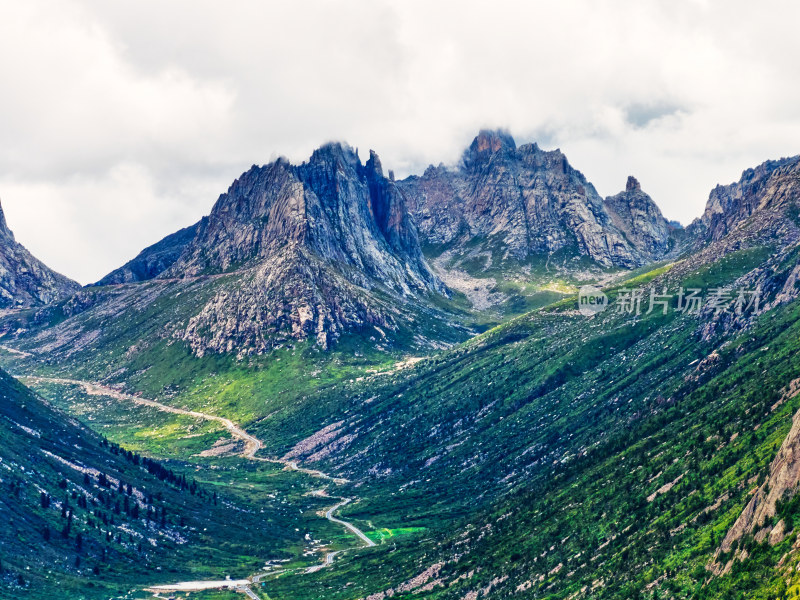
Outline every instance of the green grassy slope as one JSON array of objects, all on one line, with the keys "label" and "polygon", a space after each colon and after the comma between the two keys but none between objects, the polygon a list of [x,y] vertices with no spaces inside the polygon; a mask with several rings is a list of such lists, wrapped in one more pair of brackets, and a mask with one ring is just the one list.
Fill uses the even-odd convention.
[{"label": "green grassy slope", "polygon": [[[205,488],[222,490],[255,519],[217,530],[185,556],[175,548],[173,568],[214,575],[231,566],[244,576],[256,570],[257,556],[275,555],[292,560],[292,571],[264,581],[263,593],[280,600],[423,598],[473,600],[480,598],[791,598],[797,590],[795,532],[775,546],[743,540],[750,557],[719,578],[706,569],[724,536],[767,471],[800,406],[800,397],[787,393],[800,378],[800,302],[797,298],[798,232],[790,228],[780,240],[765,230],[741,230],[685,259],[633,274],[606,290],[613,302],[628,288],[677,288],[762,287],[764,314],[649,312],[634,314],[611,309],[592,319],[579,314],[573,297],[502,324],[465,343],[431,356],[412,368],[392,369],[390,359],[402,357],[376,338],[354,335],[328,354],[304,344],[288,344],[263,357],[194,356],[159,329],[161,315],[184,311],[189,282],[148,284],[129,290],[99,290],[122,295],[123,316],[105,326],[104,314],[90,311],[56,320],[44,328],[19,317],[33,329],[20,333],[17,346],[39,354],[29,359],[2,355],[16,370],[119,382],[164,402],[234,418],[266,442],[265,454],[292,457],[354,481],[340,495],[359,499],[341,511],[380,545],[339,555],[333,568],[304,574],[303,544],[287,528],[305,535],[311,514],[325,505],[305,498],[309,482],[289,481],[233,457],[200,459],[195,455],[225,434],[213,428],[144,411],[133,417],[126,406],[67,390],[43,390],[59,405],[116,441],[146,454],[182,460],[170,464],[191,474]],[[251,550],[260,534],[258,508],[282,508],[258,552]],[[332,526],[319,529],[332,548],[354,548],[353,537]],[[786,497],[776,518],[799,523],[800,499]],[[427,332],[428,321],[410,323],[404,351],[413,348],[414,327]],[[167,287],[148,297],[149,284]]]},{"label": "green grassy slope", "polygon": [[[753,548],[752,559],[721,579],[712,578],[704,567],[746,502],[750,484],[764,474],[798,407],[796,398],[770,410],[789,382],[800,376],[796,345],[800,309],[794,304],[769,311],[748,329],[712,315],[653,314],[636,316],[611,310],[592,320],[576,313],[574,298],[514,320],[406,370],[392,371],[354,346],[352,355],[326,354],[298,346],[242,362],[220,356],[191,360],[175,345],[154,346],[153,354],[130,355],[128,383],[165,401],[240,419],[267,444],[267,454],[280,455],[327,425],[335,432],[303,454],[316,454],[316,464],[357,481],[344,495],[361,498],[342,512],[381,543],[377,549],[350,552],[338,558],[335,567],[311,575],[294,571],[264,584],[268,597],[286,599],[359,598],[391,589],[418,597],[462,598],[477,590],[489,590],[493,596],[626,598],[631,597],[735,597],[738,589],[767,598],[777,586],[775,565],[794,537],[778,548]],[[224,489],[245,506],[261,501],[283,484],[237,459],[192,459],[223,434],[211,427],[160,414],[132,413],[118,403],[44,387],[48,397],[112,439],[140,452],[191,461],[193,474],[204,488]],[[663,266],[633,275],[607,292],[614,300],[625,286],[727,285],[762,269],[774,250],[757,245],[698,266]],[[257,560],[243,548],[227,553],[230,530],[204,545],[209,553],[190,558],[195,573],[217,573],[226,564],[244,576],[258,569]],[[299,521],[305,532],[315,507],[298,491],[286,490],[280,502],[301,507]],[[304,548],[288,537],[263,550],[270,556],[297,557]],[[354,547],[353,540],[332,527],[317,532],[335,548]],[[796,262],[789,257],[770,267],[770,280],[783,281]],[[54,366],[16,358],[18,366],[56,373]],[[648,500],[654,492],[675,481],[673,488]],[[89,377],[104,365],[86,364]]]},{"label": "green grassy slope", "polygon": [[[425,527],[412,543],[386,542],[373,556],[345,558],[338,569],[310,579],[296,578],[273,581],[270,593],[281,598],[320,598],[316,586],[326,585],[328,598],[355,598],[393,588],[416,598],[464,598],[483,589],[488,597],[573,598],[783,598],[796,579],[795,533],[775,547],[746,540],[751,556],[725,577],[715,578],[705,569],[725,534],[749,499],[749,491],[765,476],[800,404],[800,397],[786,397],[786,390],[800,375],[800,302],[769,310],[744,330],[727,315],[627,315],[611,311],[590,320],[573,312],[571,302],[516,320],[405,372],[367,384],[343,385],[320,402],[337,408],[328,421],[340,425],[329,447],[337,448],[321,464],[361,481],[362,502],[348,511],[350,517],[388,527]],[[658,269],[624,285],[701,285],[711,287],[732,283],[762,268],[771,250],[753,246],[693,269]],[[795,262],[779,261],[769,266],[769,283],[785,281]],[[795,502],[782,507],[784,518],[795,519]]]},{"label": "green grassy slope", "polygon": [[[312,487],[299,477],[286,478],[273,466],[246,464],[239,459],[219,460],[213,470],[178,462],[157,463],[107,441],[52,407],[8,375],[0,371],[0,574],[0,598],[106,598],[124,595],[147,584],[253,574],[269,559],[290,559],[305,552],[303,538],[311,521],[325,523],[313,514],[326,504],[322,500],[298,502],[296,498]],[[329,535],[340,535],[339,529],[330,527]]]},{"label": "green grassy slope", "polygon": [[[554,253],[534,256],[522,261],[509,255],[507,246],[503,242],[501,234],[489,238],[475,237],[464,248],[457,244],[423,246],[425,257],[446,282],[457,290],[449,304],[464,309],[463,317],[466,323],[481,331],[574,294],[581,285],[614,275],[625,276],[626,270],[604,267],[580,253],[576,240],[570,245]],[[483,293],[472,293],[482,289]]]}]

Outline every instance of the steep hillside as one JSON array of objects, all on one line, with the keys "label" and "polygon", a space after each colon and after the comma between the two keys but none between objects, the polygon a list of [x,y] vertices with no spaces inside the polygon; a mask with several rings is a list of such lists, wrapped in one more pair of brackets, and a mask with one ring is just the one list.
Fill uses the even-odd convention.
[{"label": "steep hillside", "polygon": [[373,153],[364,165],[353,149],[339,144],[330,144],[318,149],[306,163],[295,167],[283,159],[247,171],[217,201],[208,217],[148,249],[126,266],[106,277],[100,284],[47,309],[19,314],[7,319],[3,328],[27,339],[29,350],[54,363],[79,358],[78,365],[98,363],[90,357],[106,350],[115,357],[106,374],[125,368],[133,355],[148,355],[157,346],[177,344],[195,356],[230,355],[241,358],[265,355],[276,348],[309,341],[324,350],[332,349],[345,338],[361,338],[361,353],[415,351],[465,339],[469,331],[458,323],[447,288],[431,271],[423,258],[415,227],[395,183],[383,175],[379,158]]},{"label": "steep hillside", "polygon": [[17,241],[8,226],[1,205],[0,208],[0,308],[12,308],[38,306],[61,300],[69,296],[80,288],[79,284],[53,271],[34,257]]},{"label": "steep hillside", "polygon": [[[274,581],[268,591],[272,597],[314,599],[314,587],[327,586],[330,598],[384,597],[386,591],[412,591],[418,598],[511,597],[534,598],[775,598],[797,582],[796,533],[789,524],[800,518],[796,503],[783,503],[764,526],[784,520],[782,537],[749,536],[741,543],[749,555],[719,578],[711,566],[726,535],[750,500],[750,492],[770,475],[770,465],[800,406],[795,384],[799,376],[800,305],[795,301],[763,316],[747,334],[702,339],[702,318],[649,316],[638,319],[601,319],[587,327],[585,317],[552,314],[526,319],[484,337],[478,345],[420,365],[413,372],[359,394],[353,387],[354,400],[335,418],[322,447],[312,448],[312,464],[339,465],[340,472],[361,475],[360,493],[367,499],[349,513],[349,518],[381,523],[385,528],[422,528],[413,547],[397,542],[377,556],[350,561],[318,581],[293,578]],[[364,585],[354,592],[345,583],[354,579]],[[545,340],[562,339],[557,348]]]},{"label": "steep hillside", "polygon": [[209,577],[224,578],[224,574],[249,574],[255,557],[275,556],[302,537],[295,529],[301,526],[295,509],[291,513],[278,503],[259,498],[257,511],[244,499],[193,481],[204,473],[176,462],[166,465],[113,445],[54,408],[0,370],[0,517],[0,598],[88,598],[107,599],[150,584]]},{"label": "steep hillside", "polygon": [[[349,516],[393,528],[422,528],[413,546],[396,543],[368,562],[353,560],[316,581],[290,578],[273,581],[269,593],[280,598],[314,598],[313,586],[325,585],[330,598],[368,597],[377,600],[407,592],[418,598],[522,597],[527,598],[785,598],[797,589],[798,534],[793,525],[800,517],[793,417],[800,409],[797,382],[800,378],[800,287],[791,282],[800,262],[800,229],[789,217],[800,196],[783,194],[794,178],[785,172],[761,189],[757,210],[732,225],[728,234],[685,260],[618,283],[607,291],[612,307],[591,318],[577,312],[574,298],[528,315],[406,371],[356,385],[345,384],[312,402],[333,412],[316,432],[302,432],[308,418],[258,425],[262,434],[291,455],[357,480],[363,502]],[[700,288],[702,300],[696,311],[687,302],[687,290]],[[357,571],[360,589],[347,588]]]}]

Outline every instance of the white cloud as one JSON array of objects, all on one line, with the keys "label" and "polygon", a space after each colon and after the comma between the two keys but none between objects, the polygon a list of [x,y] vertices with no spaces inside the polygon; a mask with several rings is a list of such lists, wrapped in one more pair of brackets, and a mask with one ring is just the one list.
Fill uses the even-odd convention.
[{"label": "white cloud", "polygon": [[403,174],[423,169],[428,162],[454,162],[480,126],[508,126],[519,142],[538,141],[544,147],[560,147],[604,195],[621,190],[627,174],[635,174],[668,215],[686,222],[700,213],[712,185],[736,180],[743,169],[769,158],[800,153],[800,69],[795,24],[800,21],[800,5],[787,0],[741,1],[582,0],[566,3],[519,1],[322,0],[285,3],[236,0],[226,3],[195,0],[154,1],[30,0],[0,7],[0,132],[0,196],[19,239],[46,262],[83,282],[95,280],[162,235],[195,221],[243,169],[282,154],[301,161],[324,140],[339,139],[380,152],[384,166]]},{"label": "white cloud", "polygon": [[[210,204],[193,202],[193,198],[211,199],[216,197],[217,181],[194,176],[182,180],[186,187],[179,186],[162,189],[148,168],[135,163],[119,163],[100,176],[76,175],[62,179],[55,183],[47,182],[36,183],[0,178],[0,187],[5,193],[3,204],[10,227],[14,230],[17,239],[53,268],[86,283],[95,281],[110,270],[109,265],[120,265],[124,257],[130,258],[146,246],[183,227],[193,223],[206,213]],[[16,226],[27,222],[34,226],[26,229]]]}]

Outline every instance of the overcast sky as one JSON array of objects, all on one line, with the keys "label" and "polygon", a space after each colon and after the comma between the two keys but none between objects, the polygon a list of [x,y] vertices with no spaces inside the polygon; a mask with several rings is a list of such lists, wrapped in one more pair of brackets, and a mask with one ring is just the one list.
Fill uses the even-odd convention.
[{"label": "overcast sky", "polygon": [[300,162],[326,140],[345,140],[362,150],[375,149],[398,176],[421,172],[428,163],[454,163],[481,127],[507,127],[519,143],[536,141],[545,149],[561,148],[605,197],[621,190],[629,173],[637,176],[668,217],[687,223],[700,214],[712,186],[737,180],[744,169],[770,158],[800,154],[800,3],[795,1],[669,0],[472,1],[400,0],[327,1],[199,0],[0,0],[0,199],[18,240],[52,267],[84,283],[95,281],[162,237],[199,219],[241,171],[283,155]]}]

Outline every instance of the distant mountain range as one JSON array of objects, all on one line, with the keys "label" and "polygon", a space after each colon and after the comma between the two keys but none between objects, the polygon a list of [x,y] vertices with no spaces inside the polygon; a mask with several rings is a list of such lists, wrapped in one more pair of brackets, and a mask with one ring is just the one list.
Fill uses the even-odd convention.
[{"label": "distant mountain range", "polygon": [[389,278],[402,288],[442,291],[422,259],[420,246],[454,249],[460,256],[474,255],[477,247],[483,248],[502,261],[525,261],[558,253],[587,257],[605,267],[633,268],[661,258],[674,246],[670,235],[675,226],[666,222],[657,206],[632,177],[623,193],[603,200],[580,172],[572,168],[561,151],[543,152],[534,143],[517,148],[513,138],[503,131],[481,131],[455,168],[430,166],[421,177],[413,176],[398,182],[384,176],[378,155],[373,152],[364,166],[350,147],[332,143],[315,152],[308,162],[295,168],[283,160],[246,172],[218,201],[210,216],[144,250],[138,257],[99,281],[98,286],[151,279],[223,272],[271,258],[284,239],[371,274],[387,272],[386,265],[378,267],[368,251],[370,245],[386,246],[409,266],[406,275],[395,273]]},{"label": "distant mountain range", "polygon": [[[567,277],[580,277],[587,267],[596,270],[633,268],[664,257],[675,250],[675,230],[632,177],[625,192],[604,200],[559,151],[545,152],[533,144],[517,148],[513,139],[502,131],[481,131],[456,168],[430,167],[423,176],[399,181],[385,175],[376,152],[363,164],[355,150],[337,142],[322,147],[300,166],[282,160],[246,171],[218,200],[207,217],[142,251],[138,256],[97,283],[99,287],[151,282],[155,285],[197,283],[193,305],[170,310],[161,330],[186,342],[196,354],[235,352],[239,355],[264,352],[288,340],[312,339],[324,349],[349,332],[361,332],[393,347],[402,338],[416,344],[449,342],[464,338],[453,317],[452,290],[462,292],[451,272],[465,270],[491,289],[503,278],[485,278],[501,265],[516,274],[535,265]],[[117,291],[83,292],[68,308],[68,316],[88,310],[102,296],[120,297]],[[440,260],[445,252],[450,263]]]},{"label": "distant mountain range", "polygon": [[[94,309],[123,317],[141,293],[152,299],[155,289],[192,286],[193,300],[172,305],[160,315],[159,335],[183,341],[198,355],[210,353],[260,354],[288,341],[314,340],[324,350],[348,333],[362,334],[387,347],[458,341],[465,337],[458,311],[497,307],[503,300],[520,312],[558,297],[552,292],[530,292],[531,282],[575,282],[595,278],[603,272],[640,267],[726,237],[756,212],[793,195],[798,158],[772,161],[746,172],[740,182],[713,190],[704,215],[686,229],[668,222],[634,177],[630,177],[623,192],[604,199],[560,151],[544,151],[534,144],[518,146],[507,132],[482,130],[454,167],[430,166],[423,175],[399,181],[385,174],[376,152],[363,164],[355,149],[334,142],[321,147],[301,166],[282,159],[247,171],[216,202],[209,215],[194,225],[170,235],[84,291],[73,282],[47,269],[15,242],[0,213],[4,274],[2,289],[5,306],[26,307],[65,302],[55,309],[70,335],[59,335],[59,346],[89,333],[69,317],[91,318]],[[782,220],[766,219],[769,228]]]}]

